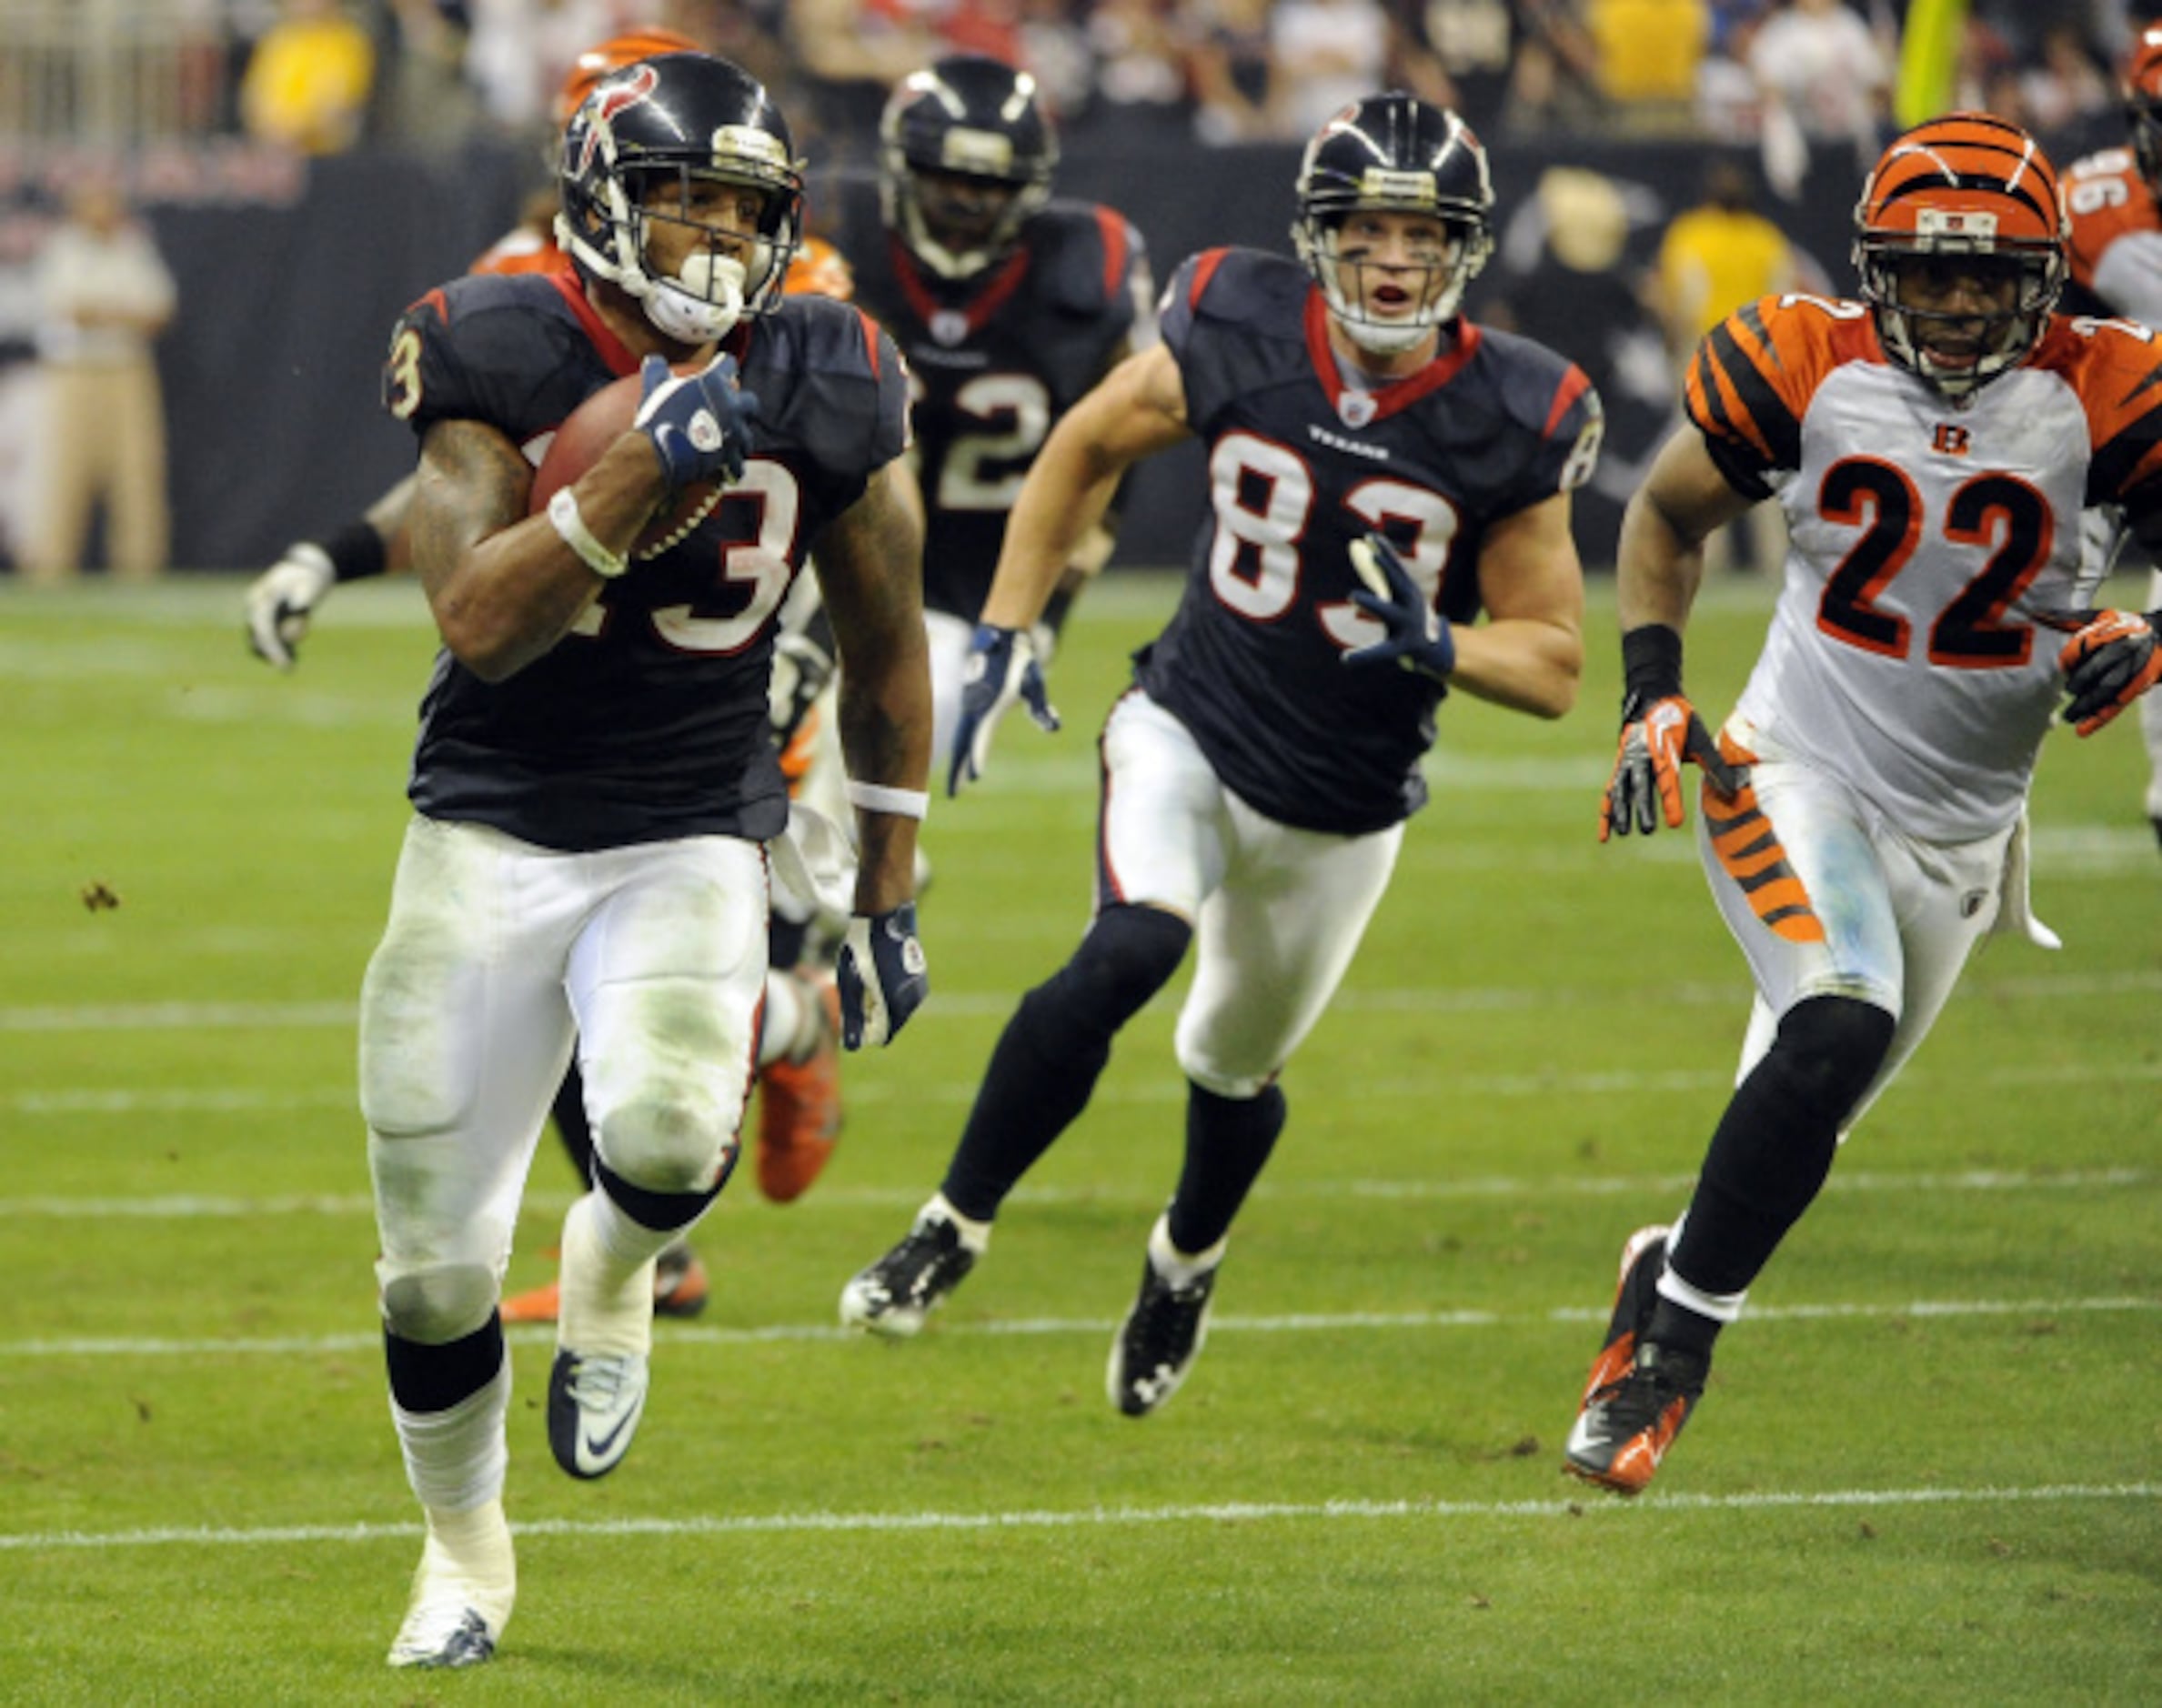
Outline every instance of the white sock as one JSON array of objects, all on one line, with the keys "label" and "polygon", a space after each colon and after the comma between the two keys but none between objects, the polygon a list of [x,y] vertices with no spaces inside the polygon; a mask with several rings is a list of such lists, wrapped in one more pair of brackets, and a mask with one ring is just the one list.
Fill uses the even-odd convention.
[{"label": "white sock", "polygon": [[1662,1270],[1656,1284],[1658,1295],[1694,1313],[1725,1324],[1735,1322],[1742,1313],[1747,1291],[1723,1295],[1710,1293],[1697,1288],[1679,1276],[1670,1264]]},{"label": "white sock", "polygon": [[499,1499],[492,1499],[475,1507],[459,1511],[427,1508],[427,1536],[421,1568],[422,1582],[439,1574],[456,1580],[498,1636],[511,1612],[517,1590],[514,1546]]},{"label": "white sock", "polygon": [[495,1377],[479,1390],[442,1412],[410,1412],[392,1402],[390,1407],[411,1486],[425,1507],[455,1512],[474,1508],[501,1496],[508,1466],[506,1421],[511,1390],[511,1364],[507,1356]]},{"label": "white sock", "polygon": [[[654,1259],[661,1251],[687,1238],[688,1229],[657,1231],[647,1227],[624,1211],[604,1191],[592,1189],[572,1207],[572,1217],[583,1211],[587,1233],[597,1242],[605,1263],[602,1272],[611,1283],[628,1280],[629,1273]],[[569,1220],[567,1216],[566,1239],[570,1237]]]},{"label": "white sock", "polygon": [[659,1232],[645,1228],[623,1212],[597,1188],[575,1201],[566,1217],[560,1266],[558,1343],[584,1354],[643,1356],[649,1351],[654,1261],[659,1251],[679,1238],[677,1231]]},{"label": "white sock", "polygon": [[1228,1236],[1221,1239],[1202,1253],[1189,1254],[1179,1251],[1171,1240],[1167,1211],[1159,1217],[1149,1236],[1148,1255],[1158,1274],[1175,1289],[1184,1290],[1210,1272],[1222,1261],[1228,1241]]}]

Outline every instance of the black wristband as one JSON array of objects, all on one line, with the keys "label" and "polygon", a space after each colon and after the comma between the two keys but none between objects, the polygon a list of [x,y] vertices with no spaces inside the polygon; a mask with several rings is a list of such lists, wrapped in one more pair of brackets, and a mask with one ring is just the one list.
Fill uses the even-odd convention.
[{"label": "black wristband", "polygon": [[387,548],[380,534],[364,519],[347,523],[317,543],[332,561],[336,580],[341,583],[382,576],[387,572]]},{"label": "black wristband", "polygon": [[1654,622],[1631,630],[1623,635],[1622,647],[1624,668],[1625,703],[1640,707],[1682,693],[1682,637],[1675,629]]}]

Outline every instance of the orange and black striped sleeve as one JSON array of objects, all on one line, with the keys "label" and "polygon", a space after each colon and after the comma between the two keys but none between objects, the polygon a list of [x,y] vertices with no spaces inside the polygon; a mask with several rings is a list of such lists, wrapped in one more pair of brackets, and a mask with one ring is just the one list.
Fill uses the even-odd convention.
[{"label": "orange and black striped sleeve", "polygon": [[2162,547],[2162,355],[2153,340],[2139,338],[2114,326],[2096,327],[2081,355],[2078,387],[2087,412],[2093,451],[2083,503],[2121,506],[2137,539],[2152,553]]},{"label": "orange and black striped sleeve", "polygon": [[1714,460],[1735,489],[1755,499],[1768,496],[1767,474],[1798,467],[1801,450],[1801,418],[1815,387],[1829,365],[1828,316],[1786,298],[1765,297],[1743,307],[1704,335],[1685,377],[1684,404],[1689,417],[1703,434]]}]

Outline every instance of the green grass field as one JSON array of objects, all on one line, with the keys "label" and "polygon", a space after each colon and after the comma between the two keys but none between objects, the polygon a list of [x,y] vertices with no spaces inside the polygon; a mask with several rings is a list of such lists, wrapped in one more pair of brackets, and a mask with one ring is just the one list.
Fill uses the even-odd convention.
[{"label": "green grass field", "polygon": [[[0,744],[7,821],[0,879],[0,1702],[10,1703],[1439,1703],[2162,1702],[2162,907],[2136,731],[2052,736],[2036,794],[2036,905],[2066,949],[1992,943],[1908,1074],[1878,1106],[1723,1345],[1710,1393],[1650,1496],[1629,1505],[1563,1479],[1558,1456],[1629,1230],[1679,1209],[1730,1077],[1748,989],[1683,835],[1601,848],[1593,835],[1619,682],[1610,594],[1595,591],[1591,667],[1578,711],[1554,726],[1453,701],[1394,887],[1335,1007],[1285,1075],[1292,1124],[1234,1236],[1209,1350],[1174,1404],[1138,1424],[1106,1404],[1102,1362],[1178,1162],[1183,1091],[1170,1056],[1171,992],[1131,1026],[1093,1107],[1009,1206],[990,1257],[920,1341],[891,1348],[833,1328],[840,1285],[896,1237],[937,1179],[1004,1013],[1071,948],[1089,907],[1095,726],[1173,584],[1129,576],[1085,602],[1052,680],[1064,735],[1009,722],[984,786],[930,820],[931,1002],[891,1050],[850,1063],[844,1150],[811,1196],[781,1211],[739,1178],[699,1234],[716,1287],[704,1319],[659,1330],[653,1397],[636,1453],[599,1485],[558,1473],[542,1434],[548,1332],[517,1331],[509,1512],[520,1533],[521,1601],[497,1663],[470,1674],[415,1678],[384,1667],[419,1536],[387,1419],[373,1302],[374,1233],[353,1084],[355,994],[387,904],[413,718],[434,643],[413,588],[341,591],[289,678],[245,655],[236,579],[0,598]],[[1711,593],[1690,633],[1692,688],[1723,713],[1762,636],[1765,595],[1743,586]],[[538,1282],[572,1181],[550,1139],[538,1155],[511,1286]]]}]

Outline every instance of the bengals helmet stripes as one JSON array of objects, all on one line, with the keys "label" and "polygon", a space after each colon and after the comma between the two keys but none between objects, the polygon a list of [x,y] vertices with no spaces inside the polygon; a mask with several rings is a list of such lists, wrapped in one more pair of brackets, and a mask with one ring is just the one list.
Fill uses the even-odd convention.
[{"label": "bengals helmet stripes", "polygon": [[[2068,222],[2056,173],[2032,136],[2016,125],[1984,113],[1957,113],[1917,126],[1891,143],[1866,182],[1855,212],[1855,263],[1886,354],[1956,402],[2026,359],[2066,281]],[[1908,308],[1901,300],[1900,279],[1909,261],[1946,256],[1980,257],[1969,264],[1983,276],[2017,279],[2010,307],[1988,314]],[[1986,323],[1979,357],[1952,364],[1931,355],[1932,322],[1973,323]]]},{"label": "bengals helmet stripes", "polygon": [[660,27],[639,27],[624,32],[580,53],[571,65],[559,89],[553,116],[558,130],[566,126],[585,98],[602,79],[641,60],[669,54],[706,52],[699,43],[679,32]]}]

